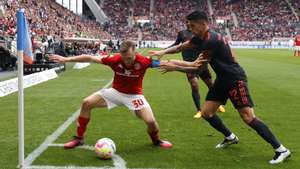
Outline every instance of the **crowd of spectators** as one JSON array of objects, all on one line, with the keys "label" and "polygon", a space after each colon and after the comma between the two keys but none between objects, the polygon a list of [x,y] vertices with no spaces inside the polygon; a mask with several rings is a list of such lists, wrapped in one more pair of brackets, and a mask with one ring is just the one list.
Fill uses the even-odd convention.
[{"label": "crowd of spectators", "polygon": [[[95,46],[94,44],[82,44],[65,45],[56,45],[61,43],[61,39],[73,37],[80,38],[110,39],[112,39],[111,35],[103,30],[100,24],[93,20],[89,20],[82,16],[77,15],[69,10],[60,5],[53,0],[0,0],[0,37],[3,42],[0,54],[1,70],[5,70],[10,62],[12,56],[16,54],[16,45],[15,41],[16,37],[16,25],[17,21],[16,17],[16,13],[19,8],[24,8],[30,31],[34,56],[34,60],[37,61],[37,56],[44,56],[50,50],[55,48],[61,54],[65,55],[87,53],[94,53],[98,52],[99,46]],[[10,54],[6,54],[8,50]]]},{"label": "crowd of spectators", "polygon": [[110,39],[111,37],[108,33],[102,30],[99,25],[95,21],[82,19],[81,17],[73,13],[62,6],[58,4],[53,0],[5,0],[1,3],[5,10],[4,16],[0,17],[0,34],[8,36],[14,36],[16,33],[16,12],[19,7],[23,7],[25,10],[25,14],[29,23],[32,34],[39,38],[46,36],[53,36],[54,38],[77,37],[86,37],[93,38]]},{"label": "crowd of spectators", "polygon": [[185,22],[185,16],[192,11],[196,10],[196,9],[200,10],[201,9],[205,10],[207,8],[206,1],[201,1],[201,3],[198,2],[200,1],[188,0],[156,0],[155,2],[154,17],[153,19],[155,31],[153,34],[156,38],[164,40],[171,40],[176,38],[178,31],[180,31],[184,29],[186,29]]},{"label": "crowd of spectators", "polygon": [[102,8],[106,15],[107,16],[109,17],[109,22],[105,23],[103,27],[105,31],[109,32],[113,37],[120,38],[130,37],[134,37],[136,33],[135,34],[136,30],[129,27],[128,24],[128,19],[130,15],[129,8],[131,5],[129,1],[123,0],[105,0],[102,4]]},{"label": "crowd of spectators", "polygon": [[[177,32],[186,28],[184,20],[185,16],[190,12],[194,10],[203,10],[209,13],[207,1],[187,0],[155,0],[152,8],[150,8],[150,0],[136,0],[132,1],[126,0],[103,0],[101,6],[105,13],[109,17],[109,21],[101,25],[94,21],[85,19],[75,14],[58,4],[53,0],[5,0],[1,2],[5,12],[4,16],[0,17],[0,34],[8,36],[15,36],[16,32],[16,11],[19,6],[23,6],[33,35],[40,40],[46,41],[52,38],[75,37],[90,37],[105,39],[124,39],[129,37],[135,40],[172,40],[176,38]],[[297,25],[296,18],[286,1],[278,0],[243,0],[231,5],[226,4],[224,0],[210,0],[212,7],[212,22],[211,26],[224,34],[225,27],[229,28],[233,40],[269,40],[275,37],[293,37],[297,31]],[[298,15],[300,15],[300,3],[296,0],[289,0]],[[216,24],[215,20],[221,17],[230,18],[225,24]],[[148,23],[140,24],[135,21],[140,17],[150,21]],[[235,14],[238,25],[233,24],[233,13]]]},{"label": "crowd of spectators", "polygon": [[[187,14],[195,9],[207,11],[209,13],[207,1],[185,0],[155,0],[154,3],[153,11],[150,11],[150,1],[140,0],[133,0],[134,4],[130,1],[104,0],[104,10],[111,19],[110,24],[106,27],[109,27],[109,32],[117,37],[123,38],[128,37],[135,39],[139,36],[140,31],[142,34],[142,40],[172,40],[176,38],[177,32],[185,28],[184,19]],[[212,7],[212,15],[210,16],[212,19],[211,27],[224,34],[226,26],[231,34],[233,40],[270,40],[275,37],[294,37],[297,31],[297,22],[294,14],[286,1],[278,0],[240,0],[239,2],[229,5],[223,0],[210,0]],[[130,27],[128,25],[131,8],[133,8],[133,16],[148,16],[151,22],[149,23],[142,25]],[[294,8],[297,14],[300,15],[300,3],[296,0],[289,0]],[[225,18],[225,24],[216,24],[216,19],[221,18]],[[234,25],[232,14],[234,13],[238,24]]]},{"label": "crowd of spectators", "polygon": [[273,38],[283,37],[290,38],[295,36],[297,31],[296,30],[297,23],[296,18],[291,9],[288,5],[286,1],[278,0],[243,0],[238,3],[234,4],[233,11],[237,16],[239,27],[234,27],[231,31],[233,40],[247,40],[251,41],[260,40],[270,40]]},{"label": "crowd of spectators", "polygon": [[[176,38],[177,32],[181,30],[186,28],[185,25],[184,18],[189,12],[198,9],[207,10],[207,5],[205,0],[200,2],[196,0],[155,0],[152,12],[150,9],[150,0],[134,0],[132,5],[131,1],[117,0],[104,0],[104,3],[102,4],[102,8],[108,17],[110,17],[110,21],[104,27],[109,33],[118,38],[122,39],[128,37],[134,39],[138,39],[139,33],[143,34],[142,35],[142,40],[172,40]],[[132,26],[128,26],[129,19],[132,14],[132,19],[135,19],[135,17],[143,17],[149,20],[149,23],[141,24],[136,24]]]}]

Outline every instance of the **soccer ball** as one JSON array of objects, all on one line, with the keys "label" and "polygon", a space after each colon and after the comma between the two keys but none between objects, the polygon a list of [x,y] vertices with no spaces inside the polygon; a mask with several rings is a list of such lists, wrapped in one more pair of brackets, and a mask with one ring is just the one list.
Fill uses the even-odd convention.
[{"label": "soccer ball", "polygon": [[114,142],[111,139],[107,138],[104,138],[100,139],[96,142],[95,147],[95,151],[97,155],[100,159],[109,159],[113,156],[116,151],[116,147]]}]

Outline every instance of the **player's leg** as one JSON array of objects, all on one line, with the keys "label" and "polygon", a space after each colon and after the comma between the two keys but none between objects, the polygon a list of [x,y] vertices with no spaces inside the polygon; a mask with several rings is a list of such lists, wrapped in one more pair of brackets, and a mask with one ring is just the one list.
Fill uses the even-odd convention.
[{"label": "player's leg", "polygon": [[107,105],[103,97],[96,93],[89,96],[84,99],[81,105],[80,114],[77,120],[77,129],[76,136],[74,136],[74,139],[73,139],[64,145],[65,148],[74,148],[79,145],[82,145],[83,143],[84,135],[88,124],[90,120],[91,112],[92,109],[98,107],[106,107]]},{"label": "player's leg", "polygon": [[261,137],[273,147],[275,151],[275,155],[271,161],[270,162],[271,164],[275,164],[279,163],[283,161],[291,155],[290,151],[282,145],[272,132],[265,123],[255,116],[253,108],[249,107],[239,108],[238,111],[243,121],[256,131]]},{"label": "player's leg", "polygon": [[200,100],[200,96],[198,83],[198,79],[196,75],[191,73],[187,73],[186,75],[191,88],[193,101],[195,106],[197,110],[197,112],[194,116],[194,118],[201,118],[201,113]]},{"label": "player's leg", "polygon": [[[199,74],[199,76],[206,85],[209,88],[207,89],[211,89],[213,87],[213,83],[212,76],[208,68],[208,66],[207,64]],[[223,113],[225,112],[225,109],[223,105],[221,105],[219,106],[217,111]]]},{"label": "player's leg", "polygon": [[244,122],[252,128],[267,142],[273,147],[276,153],[275,154],[274,158],[270,162],[271,164],[275,164],[281,162],[290,156],[290,151],[283,146],[274,135],[267,125],[255,116],[253,107],[254,105],[251,97],[248,88],[247,82],[243,81],[237,81],[230,90],[229,95],[230,99],[232,102],[234,106],[238,111],[240,115]]},{"label": "player's leg", "polygon": [[151,108],[149,107],[145,107],[139,110],[135,110],[136,115],[146,123],[147,127],[147,132],[149,135],[154,145],[159,146],[163,148],[171,148],[172,146],[172,144],[170,142],[166,141],[160,139],[159,132],[159,127],[157,121],[156,121]]},{"label": "player's leg", "polygon": [[154,115],[150,106],[148,102],[143,95],[137,94],[139,95],[131,95],[123,94],[120,99],[123,105],[127,106],[129,110],[135,112],[137,116],[145,122],[147,126],[147,131],[154,145],[156,145],[165,148],[171,148],[172,144],[169,142],[161,140],[159,136],[159,127],[155,119]]},{"label": "player's leg", "polygon": [[202,115],[203,117],[211,126],[224,135],[225,138],[224,139],[221,143],[216,146],[216,148],[224,148],[230,145],[239,143],[238,142],[238,140],[237,136],[228,129],[223,122],[216,114],[216,112],[218,108],[221,104],[221,102],[213,101],[205,101],[205,102],[202,108]]},{"label": "player's leg", "polygon": [[224,106],[228,98],[228,89],[229,84],[218,79],[216,79],[214,84],[212,88],[208,91],[206,98],[206,102],[204,104],[202,108],[203,117],[211,126],[224,135],[224,139],[221,143],[216,146],[216,148],[224,148],[232,144],[236,144],[238,143],[238,139],[235,135],[235,134],[230,131],[216,114],[216,112],[218,108],[222,103]]}]

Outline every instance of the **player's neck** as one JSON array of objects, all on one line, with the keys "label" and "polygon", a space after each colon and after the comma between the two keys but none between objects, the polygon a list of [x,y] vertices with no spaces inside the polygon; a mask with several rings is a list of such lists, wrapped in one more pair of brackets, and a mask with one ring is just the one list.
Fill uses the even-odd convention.
[{"label": "player's neck", "polygon": [[135,60],[134,58],[134,61],[130,63],[125,63],[123,60],[123,63],[125,67],[126,68],[130,69],[131,68],[134,66]]},{"label": "player's neck", "polygon": [[209,27],[207,27],[205,31],[201,34],[200,38],[203,40],[206,39],[207,36],[209,31]]}]

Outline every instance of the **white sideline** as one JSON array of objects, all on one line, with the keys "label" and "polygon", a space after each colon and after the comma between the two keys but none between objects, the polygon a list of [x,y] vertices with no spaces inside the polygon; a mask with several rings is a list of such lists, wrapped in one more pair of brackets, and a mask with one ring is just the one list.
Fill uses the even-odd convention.
[{"label": "white sideline", "polygon": [[[28,169],[120,169],[116,167],[113,167],[105,166],[103,167],[91,167],[85,166],[87,167],[81,166],[57,166],[41,165],[35,165],[25,168]],[[162,169],[160,168],[127,168],[130,169]],[[167,169],[175,169],[173,168],[164,168]]]},{"label": "white sideline", "polygon": [[89,62],[79,62],[75,63],[75,65],[73,67],[73,69],[83,69],[91,65]]},{"label": "white sideline", "polygon": [[[115,154],[112,158],[113,162],[115,168],[121,169],[125,169],[126,167],[126,163],[119,155]],[[81,145],[83,146],[79,146],[76,148],[83,149],[94,151],[95,150],[94,146],[86,145]],[[63,144],[50,144],[47,146],[52,147],[62,147],[65,145]]]},{"label": "white sideline", "polygon": [[40,165],[32,165],[34,166],[26,167],[26,169],[118,169],[116,168],[107,166],[101,167],[90,167],[74,166],[56,166]]},{"label": "white sideline", "polygon": [[[93,151],[96,149],[92,146],[88,145],[83,145],[75,147],[79,149],[84,149]],[[47,145],[50,147],[64,147],[64,144],[60,144],[54,143],[52,144]]]},{"label": "white sideline", "polygon": [[[36,158],[40,156],[48,147],[48,145],[54,142],[69,126],[75,121],[78,116],[80,112],[80,109],[73,113],[71,117],[70,117],[54,132],[45,139],[43,143],[26,157],[25,162],[25,166],[30,166]],[[106,88],[110,86],[112,82],[112,78],[106,85],[102,87],[102,89]]]}]

